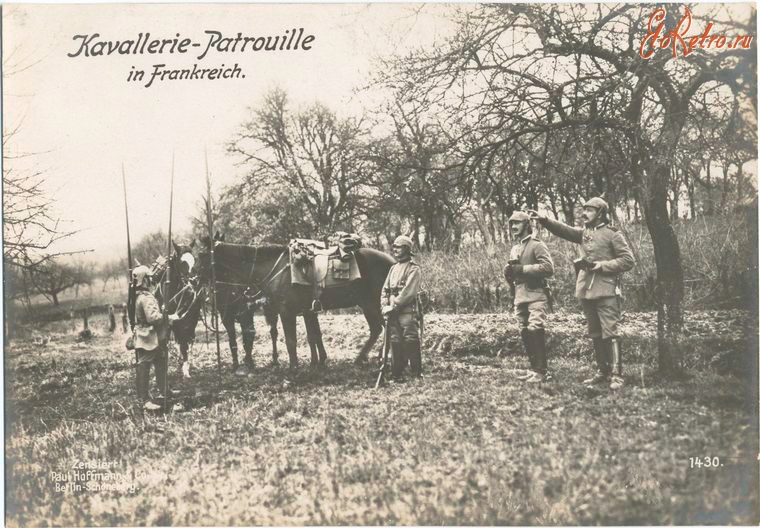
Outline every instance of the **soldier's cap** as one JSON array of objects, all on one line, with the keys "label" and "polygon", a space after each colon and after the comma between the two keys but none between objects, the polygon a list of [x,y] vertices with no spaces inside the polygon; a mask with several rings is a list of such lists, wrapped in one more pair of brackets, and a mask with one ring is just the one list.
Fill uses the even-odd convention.
[{"label": "soldier's cap", "polygon": [[584,208],[589,207],[606,211],[610,208],[609,207],[606,201],[599,197],[593,197],[585,202],[583,205]]},{"label": "soldier's cap", "polygon": [[145,277],[148,277],[152,275],[150,268],[143,265],[141,265],[133,269],[132,274],[133,282],[134,280],[137,284],[141,284],[144,281]]},{"label": "soldier's cap", "polygon": [[396,238],[393,243],[393,246],[397,246],[401,247],[405,246],[409,248],[411,250],[413,246],[413,243],[411,239],[412,238],[402,235]]},{"label": "soldier's cap", "polygon": [[510,217],[508,221],[509,223],[516,222],[530,222],[530,217],[527,212],[519,211],[514,211]]}]

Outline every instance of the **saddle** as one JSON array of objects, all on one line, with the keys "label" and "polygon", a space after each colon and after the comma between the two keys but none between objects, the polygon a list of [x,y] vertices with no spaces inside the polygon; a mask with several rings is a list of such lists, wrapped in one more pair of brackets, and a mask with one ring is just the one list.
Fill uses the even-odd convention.
[{"label": "saddle", "polygon": [[337,244],[328,246],[324,242],[307,239],[293,239],[288,246],[291,266],[291,283],[312,286],[314,298],[312,310],[316,312],[321,310],[319,299],[323,289],[342,285],[361,278],[361,274],[355,258],[354,252],[362,246],[358,236],[340,237]]}]

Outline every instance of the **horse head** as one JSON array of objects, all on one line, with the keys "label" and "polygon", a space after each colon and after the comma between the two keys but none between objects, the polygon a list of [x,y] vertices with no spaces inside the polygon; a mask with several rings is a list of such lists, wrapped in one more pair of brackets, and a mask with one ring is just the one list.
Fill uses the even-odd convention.
[{"label": "horse head", "polygon": [[195,271],[196,261],[192,251],[195,245],[195,241],[194,238],[190,244],[178,244],[173,241],[174,253],[172,260],[174,271],[178,273],[183,281],[184,281],[194,276]]},{"label": "horse head", "polygon": [[[198,253],[197,269],[196,273],[200,281],[205,284],[209,284],[211,281],[211,265],[210,256],[212,241],[207,235],[200,238],[201,244],[201,248]],[[214,244],[225,241],[225,235],[218,231],[214,234],[213,241]]]}]

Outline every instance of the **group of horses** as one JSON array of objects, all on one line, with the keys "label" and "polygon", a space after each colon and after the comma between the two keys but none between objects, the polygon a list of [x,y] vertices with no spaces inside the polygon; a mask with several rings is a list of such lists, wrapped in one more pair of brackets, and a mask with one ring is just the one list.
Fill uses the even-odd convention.
[{"label": "group of horses", "polygon": [[[317,315],[312,309],[313,287],[292,283],[289,250],[285,245],[252,246],[225,242],[223,235],[216,234],[213,240],[204,239],[195,255],[195,244],[176,244],[167,264],[169,279],[158,292],[168,312],[180,316],[172,325],[173,336],[180,348],[183,375],[189,375],[189,355],[198,322],[202,319],[210,332],[219,331],[211,321],[215,319],[209,308],[215,288],[215,304],[219,318],[228,335],[233,372],[245,376],[253,367],[252,351],[255,334],[253,319],[256,308],[261,308],[269,325],[272,344],[272,364],[278,365],[278,320],[282,325],[291,369],[298,366],[296,332],[298,314],[303,317],[313,365],[325,362],[327,358]],[[370,248],[361,248],[354,253],[362,278],[322,290],[320,299],[323,309],[347,308],[357,306],[362,310],[369,327],[369,337],[359,351],[355,361],[364,362],[383,330],[383,317],[381,311],[381,291],[388,272],[395,261],[390,255]],[[245,357],[241,366],[238,356],[236,322],[240,324]],[[213,274],[211,251],[213,243]]]}]

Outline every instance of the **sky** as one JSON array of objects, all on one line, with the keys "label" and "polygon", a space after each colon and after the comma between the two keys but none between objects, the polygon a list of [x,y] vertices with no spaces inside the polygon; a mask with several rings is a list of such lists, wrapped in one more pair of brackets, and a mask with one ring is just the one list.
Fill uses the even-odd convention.
[{"label": "sky", "polygon": [[[431,46],[450,32],[452,25],[442,5],[426,6],[398,4],[170,5],[105,5],[4,5],[3,10],[3,124],[6,129],[19,127],[10,146],[14,170],[42,170],[57,214],[64,220],[63,228],[78,232],[57,245],[58,251],[94,250],[86,257],[104,262],[126,253],[122,164],[126,175],[131,236],[133,243],[158,228],[167,231],[172,157],[175,177],[173,232],[189,231],[190,220],[205,193],[205,151],[215,192],[246,173],[239,161],[225,152],[225,144],[234,137],[241,124],[270,88],[283,88],[296,106],[319,101],[345,115],[356,115],[383,96],[376,91],[355,91],[366,84],[373,67],[373,58],[406,51],[418,46]],[[201,61],[197,58],[208,43],[207,31],[218,31],[229,37],[279,35],[292,28],[304,28],[304,34],[315,35],[310,50],[263,52],[210,52]],[[134,40],[148,31],[152,38],[188,38],[200,45],[185,53],[137,54],[68,57],[79,49],[82,41],[73,36],[100,34],[89,42],[92,52],[94,42]],[[202,68],[230,67],[237,63],[246,78],[211,80],[168,80],[144,87],[155,64],[166,64],[167,69]],[[127,82],[132,68],[145,70],[146,82]]]}]

